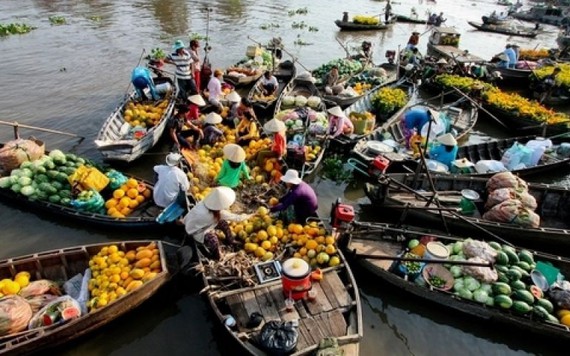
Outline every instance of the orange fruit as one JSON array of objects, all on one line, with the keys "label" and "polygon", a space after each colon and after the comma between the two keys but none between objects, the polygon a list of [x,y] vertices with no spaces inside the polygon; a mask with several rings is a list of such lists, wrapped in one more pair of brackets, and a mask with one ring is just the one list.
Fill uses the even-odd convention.
[{"label": "orange fruit", "polygon": [[142,195],[138,195],[136,198],[136,200],[139,204],[145,201],[145,197]]},{"label": "orange fruit", "polygon": [[148,189],[144,191],[143,194],[145,199],[147,199],[151,197],[151,193],[152,194],[150,189]]},{"label": "orange fruit", "polygon": [[134,208],[138,207],[139,203],[137,200],[138,199],[132,199],[129,204],[128,208],[132,209],[136,209]]},{"label": "orange fruit", "polygon": [[120,199],[125,196],[125,191],[121,189],[118,189],[113,192],[113,197],[116,199]]},{"label": "orange fruit", "polygon": [[120,212],[123,216],[128,216],[131,212],[133,210],[129,209],[131,208],[125,207],[121,209]]},{"label": "orange fruit", "polygon": [[136,179],[132,178],[128,179],[126,183],[127,187],[132,188],[136,188],[138,185],[138,181]]},{"label": "orange fruit", "polygon": [[318,245],[317,241],[313,240],[308,240],[305,245],[305,248],[309,250],[314,249],[316,249]]},{"label": "orange fruit", "polygon": [[132,199],[136,198],[138,195],[138,190],[135,188],[130,188],[127,192],[127,196],[131,198]]},{"label": "orange fruit", "polygon": [[123,208],[128,207],[130,203],[131,199],[127,197],[124,197],[120,199],[119,205],[123,206],[121,207]]},{"label": "orange fruit", "polygon": [[115,199],[109,199],[105,204],[105,208],[109,209],[115,207],[118,203],[119,202]]},{"label": "orange fruit", "polygon": [[115,207],[111,207],[113,208],[109,208],[107,211],[107,214],[111,216],[112,216],[117,213],[118,213],[118,211]]}]

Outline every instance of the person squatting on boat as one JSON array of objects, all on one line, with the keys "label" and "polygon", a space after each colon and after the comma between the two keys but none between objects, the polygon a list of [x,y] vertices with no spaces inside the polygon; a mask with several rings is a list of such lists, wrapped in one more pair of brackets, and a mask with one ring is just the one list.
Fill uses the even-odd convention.
[{"label": "person squatting on boat", "polygon": [[242,177],[244,177],[249,180],[253,179],[249,174],[249,168],[245,162],[246,154],[243,148],[236,144],[228,144],[223,147],[224,159],[221,169],[216,178],[215,182],[220,185],[232,188],[237,187],[241,181]]},{"label": "person squatting on boat", "polygon": [[278,204],[270,208],[270,212],[283,212],[288,222],[305,223],[307,218],[318,217],[317,213],[318,205],[317,195],[311,186],[300,178],[297,170],[290,169],[279,179],[285,183],[288,189],[287,193],[282,197],[279,200]]},{"label": "person squatting on boat", "polygon": [[204,119],[202,126],[203,137],[200,141],[200,145],[208,145],[212,146],[220,140],[223,136],[223,131],[216,126],[223,121],[221,116],[214,112],[210,112]]},{"label": "person squatting on boat", "polygon": [[175,72],[179,89],[179,98],[184,99],[191,95],[198,94],[198,91],[192,73],[192,66],[193,62],[191,53],[186,50],[186,46],[182,40],[176,40],[173,46],[174,53],[169,54],[165,60],[166,63],[174,64],[176,68]]},{"label": "person squatting on boat", "polygon": [[256,117],[250,100],[243,97],[238,108],[238,117],[240,120],[236,128],[236,142],[240,145],[248,145],[251,140],[259,138],[259,131],[256,122]]},{"label": "person squatting on boat", "polygon": [[[176,110],[176,112],[169,120],[167,124],[167,129],[172,140],[180,150],[183,147],[191,149],[197,146],[198,140],[203,138],[203,132],[199,125],[196,124],[185,118],[189,108],[185,105],[179,105]],[[192,145],[187,139],[191,137],[193,138]],[[188,129],[184,130],[185,123]]]},{"label": "person squatting on boat", "polygon": [[333,138],[337,137],[343,134],[348,135],[354,133],[354,126],[352,122],[343,112],[339,106],[334,107],[330,108],[326,111],[330,114],[329,119],[329,135]]},{"label": "person squatting on boat", "polygon": [[429,158],[435,160],[444,164],[449,168],[451,168],[451,164],[456,158],[458,150],[458,146],[456,140],[451,133],[447,133],[440,136],[436,137],[435,142],[433,143],[428,151]]},{"label": "person squatting on boat", "polygon": [[131,77],[131,81],[133,85],[140,100],[148,100],[148,98],[144,92],[144,89],[148,88],[153,100],[159,100],[160,98],[156,90],[152,76],[150,71],[147,67],[138,66],[133,69]]},{"label": "person squatting on boat", "polygon": [[330,71],[325,75],[323,82],[325,86],[325,92],[330,95],[338,95],[343,91],[344,87],[338,83],[339,79],[339,73],[337,65],[331,67]]},{"label": "person squatting on boat", "polygon": [[260,87],[259,88],[264,96],[270,96],[274,95],[277,90],[279,86],[279,84],[277,79],[269,70],[264,72],[264,74],[262,79],[260,83]]},{"label": "person squatting on boat", "polygon": [[242,98],[240,96],[236,91],[231,91],[226,97],[227,102],[228,100],[229,110],[227,116],[223,120],[223,124],[231,128],[235,128],[240,121],[239,116],[239,109],[241,102]]},{"label": "person squatting on boat", "polygon": [[157,206],[164,208],[166,207],[175,201],[180,191],[187,192],[190,186],[188,178],[184,171],[178,167],[178,165],[182,157],[179,153],[169,153],[166,157],[166,165],[158,165],[153,168],[157,180],[153,192],[153,199]]},{"label": "person squatting on boat", "polygon": [[272,158],[282,159],[286,153],[286,125],[280,120],[274,118],[265,123],[263,127],[266,133],[271,136],[272,140],[272,145],[269,150],[265,149],[260,151],[257,156],[256,163],[257,161],[257,166],[263,167],[267,159]]},{"label": "person squatting on boat", "polygon": [[186,114],[186,119],[191,121],[192,122],[197,122],[200,118],[200,108],[204,107],[206,104],[201,95],[197,94],[193,95],[188,97],[188,111]]}]

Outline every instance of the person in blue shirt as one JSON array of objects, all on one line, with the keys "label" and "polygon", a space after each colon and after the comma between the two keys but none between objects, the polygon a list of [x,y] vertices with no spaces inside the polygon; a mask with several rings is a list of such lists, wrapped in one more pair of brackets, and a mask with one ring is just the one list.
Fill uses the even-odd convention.
[{"label": "person in blue shirt", "polygon": [[458,150],[457,142],[451,133],[446,133],[446,134],[439,136],[435,139],[435,142],[429,150],[429,158],[435,160],[444,164],[451,168],[451,164],[456,158]]},{"label": "person in blue shirt", "polygon": [[515,66],[517,62],[517,56],[515,51],[510,44],[507,44],[504,53],[507,57],[508,61],[507,67],[512,69],[516,67]]},{"label": "person in blue shirt", "polygon": [[407,147],[409,148],[409,141],[413,134],[414,130],[419,133],[421,129],[431,118],[435,118],[438,113],[430,109],[420,108],[416,108],[408,111],[402,116],[401,120],[401,124],[406,142]]},{"label": "person in blue shirt", "polygon": [[138,95],[141,100],[148,100],[148,99],[143,90],[148,87],[150,91],[153,100],[159,100],[159,96],[156,90],[151,74],[150,70],[142,66],[138,66],[133,69],[131,79],[132,83],[135,88]]}]

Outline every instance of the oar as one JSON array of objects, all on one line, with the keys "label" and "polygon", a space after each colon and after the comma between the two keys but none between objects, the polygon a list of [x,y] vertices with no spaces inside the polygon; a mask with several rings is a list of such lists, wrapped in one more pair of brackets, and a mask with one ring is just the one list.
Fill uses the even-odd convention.
[{"label": "oar", "polygon": [[461,95],[467,99],[471,102],[479,109],[483,111],[487,114],[499,124],[506,129],[510,129],[508,127],[495,116],[482,106],[466,94],[456,87],[454,85],[452,88]]},{"label": "oar", "polygon": [[356,250],[352,250],[351,252],[354,257],[366,259],[383,260],[388,260],[406,262],[417,262],[430,263],[441,264],[462,265],[483,267],[487,267],[491,268],[494,266],[490,263],[486,263],[467,261],[459,261],[436,259],[418,259],[414,258],[384,255],[365,254],[357,253]]},{"label": "oar", "polygon": [[0,121],[0,125],[12,126],[14,129],[16,137],[18,137],[17,132],[18,128],[23,128],[34,129],[34,130],[63,135],[67,136],[80,138],[80,142],[86,138],[82,136],[76,134],[50,129],[49,129],[33,126],[22,124],[17,123],[19,122],[12,122]]},{"label": "oar", "polygon": [[340,41],[338,37],[335,37],[335,39],[340,45],[344,50],[346,52],[347,58],[350,58],[351,57],[350,53],[345,45]]}]

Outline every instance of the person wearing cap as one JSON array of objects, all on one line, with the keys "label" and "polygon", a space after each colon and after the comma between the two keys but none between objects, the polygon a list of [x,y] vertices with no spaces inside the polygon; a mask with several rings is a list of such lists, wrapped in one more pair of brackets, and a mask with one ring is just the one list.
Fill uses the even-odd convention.
[{"label": "person wearing cap", "polygon": [[407,49],[411,50],[412,49],[416,47],[418,45],[420,37],[418,32],[414,31],[410,37],[409,38],[407,45]]},{"label": "person wearing cap", "polygon": [[142,66],[138,66],[133,69],[131,76],[131,81],[137,93],[138,97],[142,100],[149,100],[143,90],[148,87],[153,100],[159,100],[160,98],[156,90],[152,76],[150,70],[147,68]]},{"label": "person wearing cap", "polygon": [[401,119],[401,125],[407,147],[410,148],[410,139],[414,134],[414,132],[419,133],[421,129],[425,124],[429,122],[430,118],[434,118],[440,115],[433,110],[428,108],[427,110],[423,108],[415,108],[405,112]]},{"label": "person wearing cap", "polygon": [[354,132],[354,126],[352,122],[343,112],[339,105],[334,107],[330,108],[326,111],[330,114],[329,119],[329,135],[333,138],[337,137],[343,134],[348,136]]},{"label": "person wearing cap", "polygon": [[[194,137],[193,144],[196,145],[199,139],[203,138],[203,132],[199,126],[191,121],[186,119],[186,115],[188,111],[188,107],[185,105],[178,105],[176,112],[169,120],[167,124],[167,128],[170,136],[179,149],[184,147],[192,149],[193,145],[188,142],[186,138]],[[185,130],[184,129],[185,124],[189,128]]]},{"label": "person wearing cap", "polygon": [[175,201],[180,191],[187,192],[190,185],[187,175],[178,166],[178,165],[182,157],[179,153],[169,153],[166,157],[166,165],[157,165],[153,169],[157,177],[157,180],[153,192],[153,198],[156,205],[163,208],[166,207]]},{"label": "person wearing cap", "polygon": [[281,177],[281,181],[285,183],[288,189],[287,193],[279,199],[279,203],[269,209],[272,212],[282,212],[287,210],[292,207],[294,217],[289,219],[290,220],[303,224],[309,217],[317,217],[318,201],[317,196],[312,187],[301,179],[297,170],[290,169]]},{"label": "person wearing cap", "polygon": [[198,93],[200,92],[201,84],[201,60],[199,54],[199,49],[200,45],[198,39],[194,39],[190,41],[190,53],[193,61],[192,64],[192,73]]},{"label": "person wearing cap", "polygon": [[227,116],[223,120],[223,124],[231,128],[235,128],[238,123],[239,123],[238,112],[240,105],[242,99],[238,93],[235,90],[226,95],[226,98],[229,103],[229,111]]},{"label": "person wearing cap", "polygon": [[190,52],[186,50],[186,46],[182,40],[176,40],[173,47],[174,52],[168,55],[164,62],[174,64],[176,67],[175,74],[177,79],[177,83],[179,88],[179,98],[186,98],[191,95],[198,94],[197,88],[192,73],[192,65],[193,61]]},{"label": "person wearing cap", "polygon": [[249,169],[245,162],[246,154],[244,150],[241,146],[234,144],[228,144],[223,147],[224,160],[220,171],[215,180],[217,184],[232,188],[238,187],[242,177],[251,180],[249,173]]},{"label": "person wearing cap", "polygon": [[248,145],[250,141],[259,138],[259,131],[256,123],[256,119],[251,102],[246,98],[242,98],[240,105],[237,110],[238,114],[238,117],[240,120],[236,127],[236,141],[240,146]]},{"label": "person wearing cap", "polygon": [[338,66],[333,65],[328,73],[324,77],[323,81],[325,88],[325,92],[330,95],[338,95],[344,88],[342,85],[338,84],[339,79],[339,75]]},{"label": "person wearing cap", "polygon": [[272,71],[265,71],[263,77],[260,82],[260,86],[259,88],[264,96],[269,96],[274,95],[279,85],[277,78],[270,72]]},{"label": "person wearing cap", "polygon": [[263,167],[266,160],[270,158],[276,158],[280,161],[286,153],[286,127],[284,123],[280,120],[273,118],[264,124],[263,128],[268,135],[272,135],[272,145],[270,150],[265,149],[258,152],[257,159],[257,166]]},{"label": "person wearing cap", "polygon": [[431,147],[428,152],[429,158],[435,160],[444,164],[449,168],[451,168],[451,164],[456,158],[458,150],[457,142],[451,133],[447,133],[437,137],[436,138],[434,143]]},{"label": "person wearing cap", "polygon": [[186,115],[186,119],[192,121],[192,122],[196,122],[199,120],[200,116],[200,108],[204,107],[206,104],[204,100],[200,94],[194,94],[196,95],[189,96],[188,99],[189,104],[188,105],[188,111]]},{"label": "person wearing cap", "polygon": [[191,236],[198,244],[202,244],[208,251],[209,257],[217,260],[220,258],[219,239],[215,230],[219,230],[223,232],[225,236],[225,242],[230,245],[236,243],[232,232],[227,221],[243,221],[250,217],[250,215],[242,214],[240,215],[232,213],[228,210],[235,201],[235,193],[231,188],[225,187],[216,187],[201,201],[196,204],[186,215],[182,220],[186,233]]},{"label": "person wearing cap", "polygon": [[207,88],[209,94],[208,99],[209,103],[216,107],[219,114],[223,108],[220,102],[222,95],[222,87],[221,82],[223,75],[222,71],[219,69],[215,69],[213,75],[208,83]]},{"label": "person wearing cap", "polygon": [[221,137],[223,137],[223,131],[219,129],[216,125],[222,122],[222,117],[216,113],[212,112],[205,117],[202,129],[203,134],[203,138],[200,142],[200,144],[205,145],[213,145],[220,140]]}]

